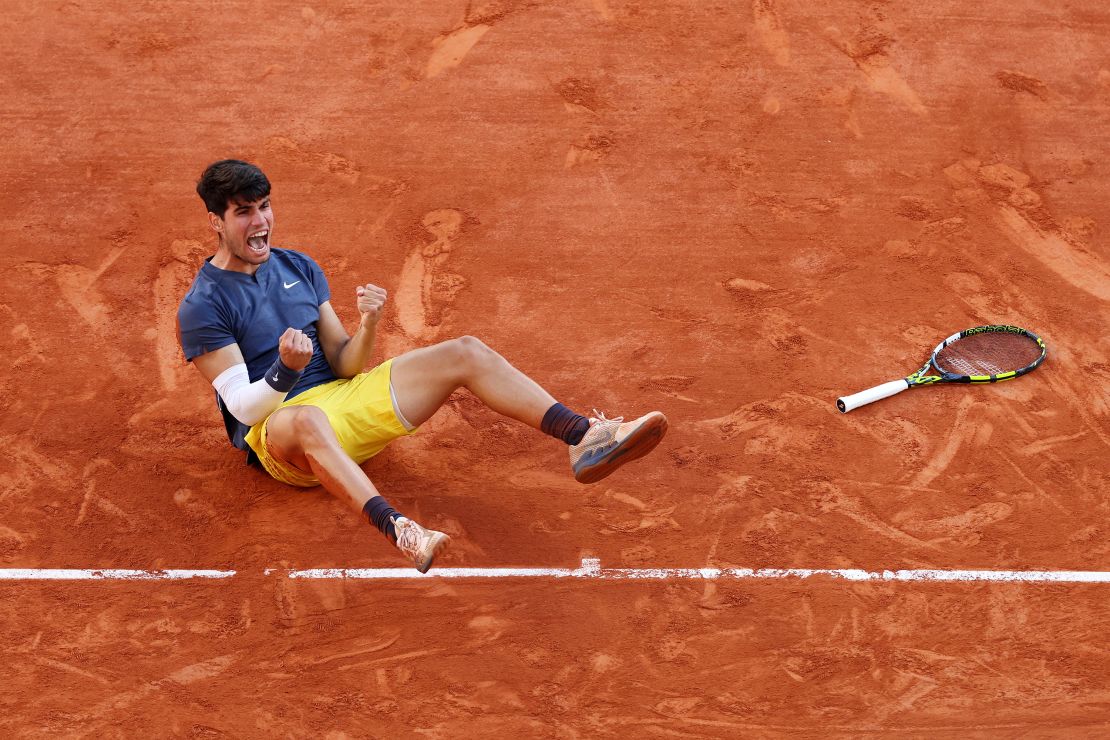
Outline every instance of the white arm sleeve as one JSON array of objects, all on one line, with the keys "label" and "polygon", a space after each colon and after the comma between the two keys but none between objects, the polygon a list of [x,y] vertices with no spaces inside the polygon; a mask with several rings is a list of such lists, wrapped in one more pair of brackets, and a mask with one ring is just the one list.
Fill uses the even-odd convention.
[{"label": "white arm sleeve", "polygon": [[263,379],[250,383],[246,363],[239,363],[220,373],[212,383],[227,409],[242,423],[251,426],[263,420],[281,404],[288,393],[275,390]]}]

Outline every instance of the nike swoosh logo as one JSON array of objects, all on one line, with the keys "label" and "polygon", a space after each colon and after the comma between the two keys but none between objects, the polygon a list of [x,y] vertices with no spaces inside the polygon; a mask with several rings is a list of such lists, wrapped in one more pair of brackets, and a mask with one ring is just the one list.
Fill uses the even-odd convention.
[{"label": "nike swoosh logo", "polygon": [[288,289],[300,283],[301,281],[299,280],[292,283],[283,283],[284,289]]}]

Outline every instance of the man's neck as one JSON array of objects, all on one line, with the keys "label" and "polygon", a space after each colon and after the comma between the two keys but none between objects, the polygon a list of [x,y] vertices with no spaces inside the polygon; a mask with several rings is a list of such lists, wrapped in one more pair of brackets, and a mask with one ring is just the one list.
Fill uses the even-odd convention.
[{"label": "man's neck", "polygon": [[247,263],[236,257],[221,243],[216,253],[212,258],[210,262],[213,266],[224,270],[238,272],[250,275],[254,275],[262,264],[255,265]]}]

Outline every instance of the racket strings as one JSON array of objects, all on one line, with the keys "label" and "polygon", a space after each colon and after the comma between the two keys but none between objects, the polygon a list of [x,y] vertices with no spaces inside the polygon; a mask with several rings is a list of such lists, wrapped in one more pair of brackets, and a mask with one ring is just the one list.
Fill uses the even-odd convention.
[{"label": "racket strings", "polygon": [[1041,355],[1041,348],[1034,340],[1024,335],[999,332],[986,332],[962,338],[945,347],[937,354],[936,365],[944,372],[973,376],[992,375],[1019,370],[1035,362]]}]

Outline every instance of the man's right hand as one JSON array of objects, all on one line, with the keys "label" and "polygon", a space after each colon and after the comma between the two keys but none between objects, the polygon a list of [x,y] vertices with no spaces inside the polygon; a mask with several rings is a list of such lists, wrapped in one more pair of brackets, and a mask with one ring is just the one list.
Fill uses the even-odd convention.
[{"label": "man's right hand", "polygon": [[301,331],[289,327],[282,335],[279,342],[279,355],[282,362],[291,370],[299,372],[305,368],[311,359],[313,352],[313,346],[310,338]]}]

